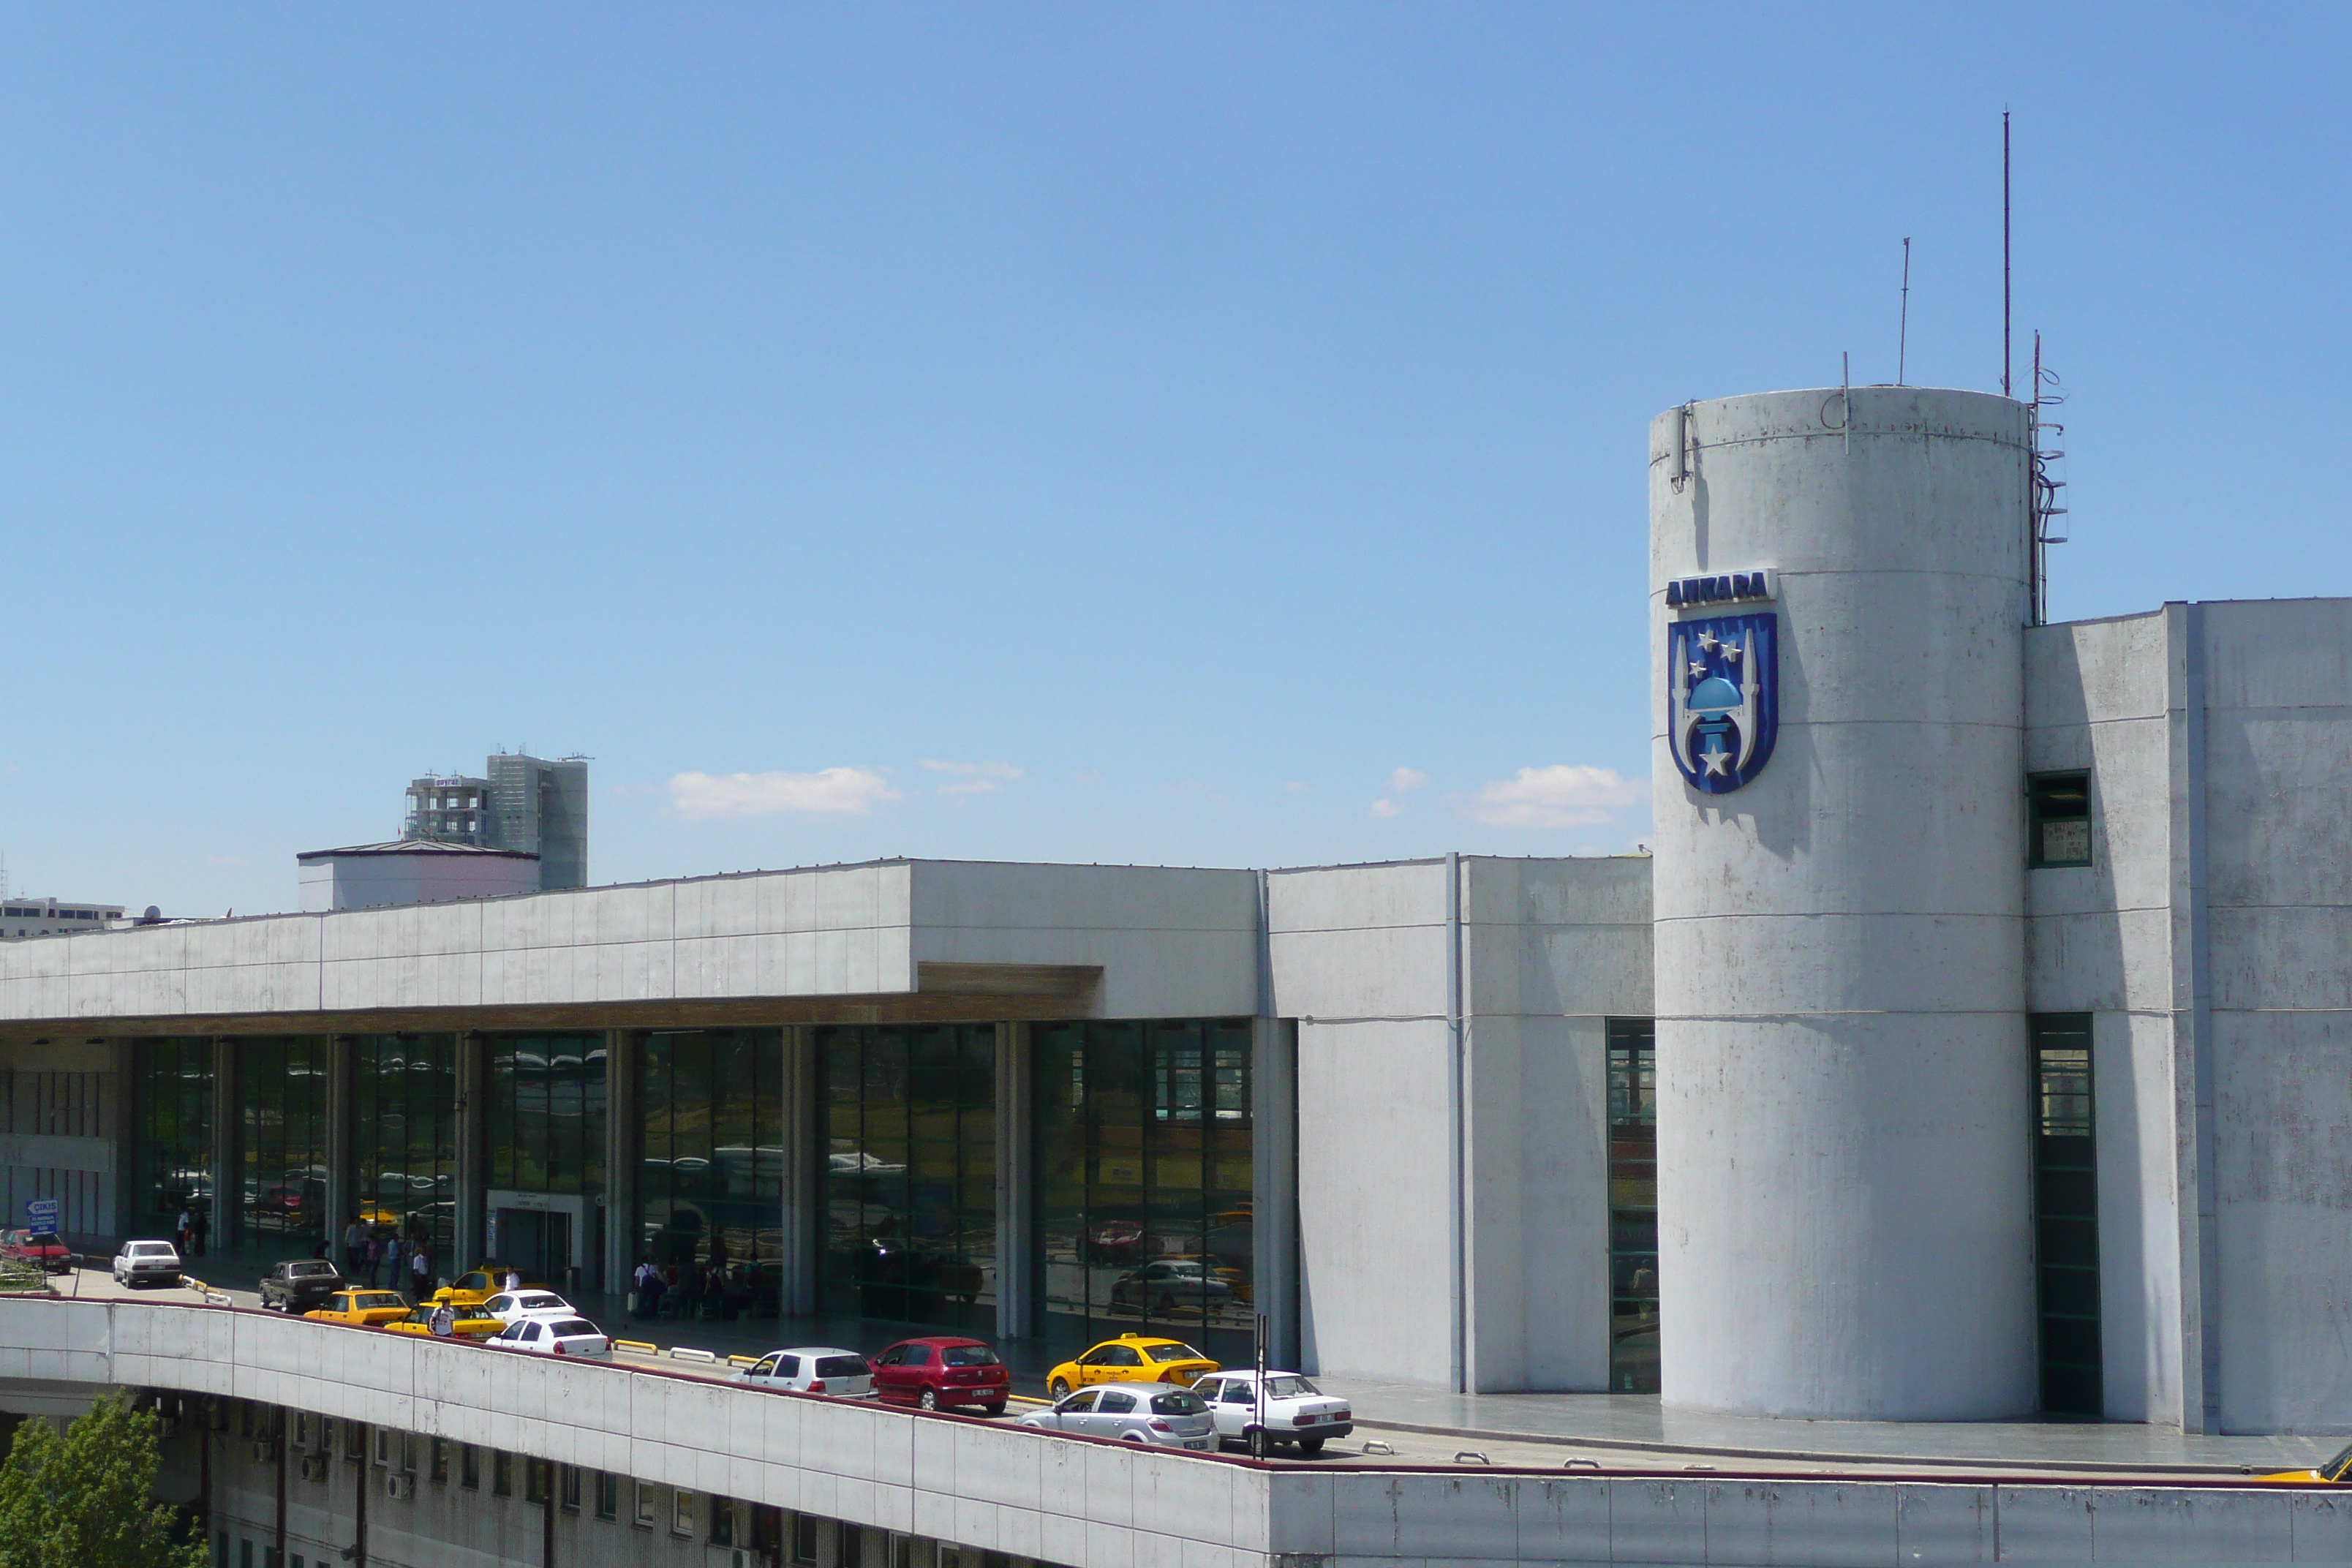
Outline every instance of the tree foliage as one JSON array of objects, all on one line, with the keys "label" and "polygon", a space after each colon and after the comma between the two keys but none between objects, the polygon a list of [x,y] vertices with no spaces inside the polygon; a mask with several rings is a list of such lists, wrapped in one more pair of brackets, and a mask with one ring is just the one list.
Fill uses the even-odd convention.
[{"label": "tree foliage", "polygon": [[102,1396],[60,1436],[52,1421],[37,1417],[23,1420],[5,1463],[0,1463],[0,1568],[203,1568],[207,1558],[202,1542],[177,1542],[173,1510],[153,1500],[152,1488],[160,1464],[159,1424],[153,1414],[133,1412],[127,1394],[118,1392]]}]

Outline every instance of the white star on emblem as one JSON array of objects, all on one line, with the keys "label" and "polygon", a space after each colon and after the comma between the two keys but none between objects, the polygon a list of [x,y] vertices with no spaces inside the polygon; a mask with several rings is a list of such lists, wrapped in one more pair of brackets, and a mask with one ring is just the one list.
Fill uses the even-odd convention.
[{"label": "white star on emblem", "polygon": [[1726,641],[1721,647],[1720,651],[1723,657],[1736,664],[1741,659],[1744,649],[1738,645]]},{"label": "white star on emblem", "polygon": [[1703,630],[1699,635],[1697,639],[1701,647],[1709,652],[1715,651],[1718,646],[1718,640],[1711,631]]},{"label": "white star on emblem", "polygon": [[1706,675],[1708,667],[1704,660],[1692,660],[1688,666],[1691,678],[1695,680],[1702,679]]},{"label": "white star on emblem", "polygon": [[1704,752],[1702,760],[1706,763],[1706,773],[1710,776],[1727,774],[1728,755],[1719,748]]}]

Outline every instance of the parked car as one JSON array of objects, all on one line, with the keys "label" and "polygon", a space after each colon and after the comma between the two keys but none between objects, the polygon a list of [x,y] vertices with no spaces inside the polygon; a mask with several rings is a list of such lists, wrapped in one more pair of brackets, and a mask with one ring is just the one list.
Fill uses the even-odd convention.
[{"label": "parked car", "polygon": [[771,1391],[791,1390],[853,1398],[870,1397],[875,1392],[875,1374],[865,1358],[856,1352],[835,1347],[799,1347],[772,1352],[749,1367],[738,1370],[734,1381]]},{"label": "parked car", "polygon": [[2330,1486],[2352,1484],[2352,1446],[2348,1446],[2323,1463],[2311,1468],[2262,1474],[2250,1478],[2254,1483],[2298,1486]]},{"label": "parked car", "polygon": [[580,1357],[609,1357],[612,1341],[587,1320],[576,1318],[528,1318],[508,1322],[497,1332],[479,1342],[488,1347],[532,1353]]},{"label": "parked car", "polygon": [[[468,1307],[480,1305],[489,1298],[504,1290],[508,1266],[493,1261],[486,1261],[457,1279],[453,1283],[436,1291],[432,1299],[436,1303],[446,1301],[454,1306]],[[543,1284],[525,1280],[523,1287],[536,1289],[544,1289]]]},{"label": "parked car", "polygon": [[1009,1396],[1009,1372],[986,1342],[964,1337],[932,1336],[901,1341],[871,1361],[877,1393],[882,1400],[914,1404],[925,1409],[976,1405],[992,1415],[1003,1414]]},{"label": "parked car", "polygon": [[1162,1319],[1183,1308],[1197,1311],[1223,1305],[1233,1294],[1232,1286],[1198,1258],[1164,1258],[1149,1263],[1114,1280],[1109,1295],[1112,1305],[1141,1311],[1149,1308]]},{"label": "parked car", "polygon": [[[1270,1442],[1296,1445],[1304,1454],[1318,1453],[1328,1440],[1352,1433],[1352,1415],[1347,1400],[1323,1394],[1307,1377],[1295,1373],[1269,1371],[1265,1375],[1265,1394],[1263,1409],[1264,1428]],[[1261,1417],[1255,1372],[1225,1372],[1202,1377],[1192,1387],[1209,1405],[1220,1442],[1246,1439]]]},{"label": "parked car", "polygon": [[1024,1414],[1018,1422],[1022,1426],[1203,1451],[1216,1447],[1215,1425],[1208,1405],[1190,1389],[1149,1383],[1112,1383],[1071,1393],[1048,1409]]},{"label": "parked car", "polygon": [[302,1313],[304,1319],[373,1328],[405,1317],[411,1310],[410,1303],[395,1291],[344,1289],[331,1295],[321,1308]]},{"label": "parked car", "polygon": [[[499,1332],[508,1325],[500,1320],[481,1314],[477,1308],[454,1309],[450,1332],[446,1337],[482,1340]],[[392,1333],[432,1335],[432,1317],[441,1308],[429,1303],[412,1308],[404,1317],[385,1321],[379,1325]]]},{"label": "parked car", "polygon": [[1055,1400],[1081,1387],[1117,1382],[1157,1382],[1190,1385],[1197,1377],[1219,1371],[1219,1363],[1183,1342],[1129,1333],[1096,1345],[1076,1359],[1056,1366],[1048,1376],[1048,1391]]},{"label": "parked car", "polygon": [[308,1258],[280,1261],[259,1282],[258,1293],[261,1308],[287,1312],[306,1312],[321,1305],[330,1296],[350,1285],[332,1262],[320,1259]]},{"label": "parked car", "polygon": [[539,1289],[527,1289],[514,1292],[501,1292],[482,1301],[478,1310],[482,1313],[506,1323],[531,1317],[577,1317],[580,1310],[555,1292]]},{"label": "parked car", "polygon": [[18,1228],[0,1233],[0,1257],[12,1261],[37,1263],[47,1273],[62,1273],[70,1268],[72,1253],[60,1237],[54,1233]]},{"label": "parked car", "polygon": [[112,1275],[117,1283],[129,1288],[148,1285],[177,1286],[183,1279],[183,1262],[173,1242],[155,1240],[127,1240],[112,1260]]}]

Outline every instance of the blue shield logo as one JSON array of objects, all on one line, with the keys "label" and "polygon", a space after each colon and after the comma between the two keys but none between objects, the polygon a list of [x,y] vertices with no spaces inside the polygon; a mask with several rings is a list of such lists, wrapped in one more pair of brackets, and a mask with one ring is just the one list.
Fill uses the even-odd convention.
[{"label": "blue shield logo", "polygon": [[1734,792],[1759,775],[1770,757],[1777,731],[1777,618],[1768,613],[1680,622],[1669,626],[1666,671],[1669,742],[1677,768],[1692,788],[1711,795]]}]

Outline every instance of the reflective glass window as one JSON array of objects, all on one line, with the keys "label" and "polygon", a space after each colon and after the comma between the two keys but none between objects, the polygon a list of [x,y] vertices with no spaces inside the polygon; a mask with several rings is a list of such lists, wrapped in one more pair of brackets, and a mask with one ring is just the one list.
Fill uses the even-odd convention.
[{"label": "reflective glass window", "polygon": [[1137,1331],[1193,1341],[1223,1362],[1245,1357],[1251,1342],[1254,1175],[1250,1026],[1246,1020],[1044,1024],[1032,1027],[1037,1220],[1044,1334],[1055,1353],[1067,1353],[1108,1335]]},{"label": "reflective glass window", "polygon": [[728,1297],[737,1311],[749,1303],[772,1315],[778,1300],[781,1275],[783,1136],[783,1044],[781,1031],[772,1028],[653,1031],[640,1037],[636,1067],[640,1111],[635,1227],[642,1259],[676,1272],[681,1289]]},{"label": "reflective glass window", "polygon": [[995,1034],[992,1025],[825,1028],[817,1032],[817,1056],[821,1079],[821,1203],[826,1229],[820,1286],[826,1310],[912,1324],[993,1333],[995,1307]]},{"label": "reflective glass window", "polygon": [[1650,1019],[1614,1019],[1608,1021],[1610,1247],[1612,1303],[1611,1389],[1619,1392],[1656,1392],[1660,1386],[1658,1265],[1655,1160],[1656,1129],[1654,1027]]},{"label": "reflective glass window", "polygon": [[[400,1235],[407,1244],[423,1244],[435,1277],[453,1275],[463,1263],[454,1256],[456,1180],[456,1040],[453,1035],[359,1036],[352,1042],[349,1190],[356,1214],[338,1217],[342,1228],[354,1217],[380,1236]],[[344,1236],[338,1232],[336,1255],[341,1259]]]},{"label": "reflective glass window", "polygon": [[243,1245],[306,1255],[325,1239],[330,1222],[326,1211],[328,1175],[328,1055],[331,1043],[320,1036],[245,1039],[236,1044],[238,1079],[236,1238]]},{"label": "reflective glass window", "polygon": [[151,1236],[173,1234],[182,1213],[210,1214],[214,1194],[215,1044],[209,1037],[146,1038],[134,1042],[131,1232]]}]

